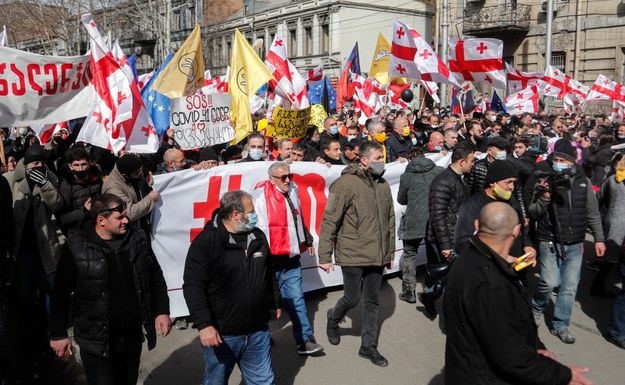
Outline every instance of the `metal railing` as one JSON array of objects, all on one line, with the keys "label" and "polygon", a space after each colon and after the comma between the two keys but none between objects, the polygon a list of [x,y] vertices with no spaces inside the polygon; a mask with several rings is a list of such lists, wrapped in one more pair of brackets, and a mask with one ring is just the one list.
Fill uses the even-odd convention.
[{"label": "metal railing", "polygon": [[465,9],[464,14],[463,32],[469,34],[481,34],[493,31],[499,31],[503,30],[512,31],[529,31],[530,25],[530,14],[531,6],[523,4],[505,4],[507,5],[488,6],[471,9]]}]

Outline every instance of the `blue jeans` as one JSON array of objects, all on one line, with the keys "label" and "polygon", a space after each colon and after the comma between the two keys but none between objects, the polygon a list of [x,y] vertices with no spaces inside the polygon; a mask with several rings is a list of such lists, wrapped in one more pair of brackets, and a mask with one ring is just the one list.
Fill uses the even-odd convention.
[{"label": "blue jeans", "polygon": [[559,258],[556,254],[556,249],[560,247],[558,244],[546,242],[540,242],[540,278],[537,290],[532,300],[532,310],[537,313],[542,313],[549,302],[553,289],[559,286],[558,295],[556,300],[553,321],[553,328],[560,330],[568,327],[570,320],[580,277],[583,255],[581,243],[564,246],[566,254],[564,259]]},{"label": "blue jeans", "polygon": [[616,299],[613,308],[610,323],[608,329],[608,333],[611,338],[620,342],[625,341],[625,266],[621,265],[621,277],[623,286]]},{"label": "blue jeans", "polygon": [[275,270],[276,279],[279,285],[282,297],[282,307],[288,314],[292,324],[292,330],[295,341],[299,345],[304,343],[314,334],[307,317],[307,312],[302,285],[301,263],[298,260],[297,263],[287,268]]},{"label": "blue jeans", "polygon": [[205,370],[204,375],[204,385],[226,385],[236,363],[239,367],[246,385],[274,385],[274,379],[270,352],[269,331],[268,324],[262,330],[245,335],[221,335],[223,342],[219,347],[204,347]]}]

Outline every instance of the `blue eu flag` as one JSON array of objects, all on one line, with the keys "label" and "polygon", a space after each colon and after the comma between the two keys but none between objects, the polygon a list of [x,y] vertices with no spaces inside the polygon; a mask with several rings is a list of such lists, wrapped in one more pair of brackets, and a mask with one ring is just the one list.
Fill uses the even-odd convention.
[{"label": "blue eu flag", "polygon": [[152,89],[153,84],[162,71],[173,57],[173,53],[171,51],[158,70],[149,81],[145,85],[141,92],[144,103],[148,112],[152,119],[155,129],[160,136],[169,128],[170,122],[170,98]]}]

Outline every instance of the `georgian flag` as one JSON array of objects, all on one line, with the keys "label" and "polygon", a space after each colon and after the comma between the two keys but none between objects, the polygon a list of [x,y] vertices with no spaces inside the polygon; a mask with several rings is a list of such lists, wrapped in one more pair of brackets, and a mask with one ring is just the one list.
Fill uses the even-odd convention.
[{"label": "georgian flag", "polygon": [[509,96],[504,99],[504,103],[508,112],[511,114],[519,115],[525,112],[534,113],[539,113],[538,96],[538,85],[534,84],[525,89]]},{"label": "georgian flag", "polygon": [[533,84],[537,84],[539,80],[543,78],[544,74],[540,72],[522,72],[516,69],[507,63],[505,63],[506,69],[507,84],[507,88],[509,93],[515,93],[520,91],[524,89]]},{"label": "georgian flag", "polygon": [[52,137],[56,133],[63,129],[69,131],[69,122],[67,121],[53,124],[36,125],[32,125],[31,128],[35,133],[39,139],[40,143],[44,144],[48,142]]},{"label": "georgian flag", "polygon": [[368,118],[374,116],[376,112],[383,107],[383,104],[380,97],[380,92],[384,92],[376,79],[366,79],[358,74],[352,73],[352,84],[353,82],[355,92],[353,97],[354,103],[354,109],[361,112],[358,120],[360,124],[364,124]]},{"label": "georgian flag", "polygon": [[416,80],[424,80],[430,82],[445,83],[460,87],[455,75],[451,73],[449,69],[422,36],[415,30],[410,28],[405,24],[395,20],[394,24],[389,71],[389,77],[401,77]]},{"label": "georgian flag", "polygon": [[569,92],[568,82],[572,79],[563,73],[563,72],[552,66],[549,66],[544,75],[538,84],[540,94],[547,96],[551,96],[561,100],[570,105],[573,105],[573,100]]},{"label": "georgian flag", "polygon": [[83,141],[99,147],[110,149],[116,154],[123,150],[135,153],[154,153],[158,150],[159,144],[158,136],[143,102],[138,86],[133,75],[129,77],[123,67],[125,64],[116,58],[106,44],[99,31],[91,14],[87,13],[81,16],[82,22],[91,37],[91,64],[93,76],[93,83],[96,94],[91,110],[78,136],[77,141]]},{"label": "georgian flag", "polygon": [[607,118],[611,121],[609,122],[620,124],[624,122],[625,120],[625,109],[624,105],[618,102],[619,101],[614,101],[613,104],[610,116]]},{"label": "georgian flag", "polygon": [[622,104],[625,104],[625,90],[621,84],[615,82],[600,74],[590,90],[584,103],[600,100],[609,100],[616,101]]},{"label": "georgian flag", "polygon": [[438,83],[425,81],[424,80],[420,80],[421,86],[422,84],[434,101],[436,103],[440,103],[440,99],[437,94],[437,92],[439,88],[437,84]]},{"label": "georgian flag", "polygon": [[276,34],[272,43],[269,51],[265,59],[265,63],[277,82],[275,88],[277,93],[291,103],[293,109],[302,109],[306,108],[310,105],[306,86],[306,82],[291,62],[287,58],[286,42],[282,39],[280,35]]},{"label": "georgian flag", "polygon": [[300,74],[309,84],[314,83],[323,79],[323,73],[324,69],[323,62],[313,69],[306,72]]},{"label": "georgian flag", "polygon": [[499,89],[506,89],[506,77],[502,58],[503,54],[503,41],[496,39],[469,39],[465,40],[449,40],[449,65],[452,72],[460,82],[469,81],[486,84]]}]

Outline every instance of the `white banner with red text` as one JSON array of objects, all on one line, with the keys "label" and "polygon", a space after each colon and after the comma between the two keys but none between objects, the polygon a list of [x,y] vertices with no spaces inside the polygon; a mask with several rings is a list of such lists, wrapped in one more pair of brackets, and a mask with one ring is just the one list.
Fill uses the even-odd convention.
[{"label": "white banner with red text", "polygon": [[0,108],[0,126],[16,126],[42,124],[52,124],[86,116],[89,112],[91,104],[95,94],[91,82],[91,77],[90,55],[69,57],[39,55],[7,47],[0,46]]},{"label": "white banner with red text", "polygon": [[[221,195],[228,191],[240,189],[251,193],[258,183],[268,178],[268,168],[272,162],[250,162],[220,166],[204,171],[188,170],[154,176],[154,189],[160,192],[161,198],[152,216],[152,246],[163,271],[168,287],[170,299],[170,311],[172,317],[183,316],[188,314],[182,291],[184,265],[187,251],[193,238],[203,229],[205,223],[211,219],[213,211],[218,208]],[[318,245],[320,224],[328,194],[330,185],[339,178],[345,166],[327,166],[312,162],[296,162],[291,165],[291,172],[299,189],[303,220],[313,237],[316,250]],[[304,292],[343,284],[339,266],[330,275],[318,268],[318,258],[304,253],[301,258]],[[399,225],[406,207],[397,203],[396,198],[400,178],[407,164],[395,163],[387,164],[384,177],[390,184],[395,203],[396,229]],[[438,166],[447,167],[451,157],[437,154],[428,155]],[[392,271],[398,271],[400,257],[403,247],[400,240],[396,238],[396,248],[395,261]],[[425,255],[422,247],[419,251],[420,263],[425,263]]]}]

